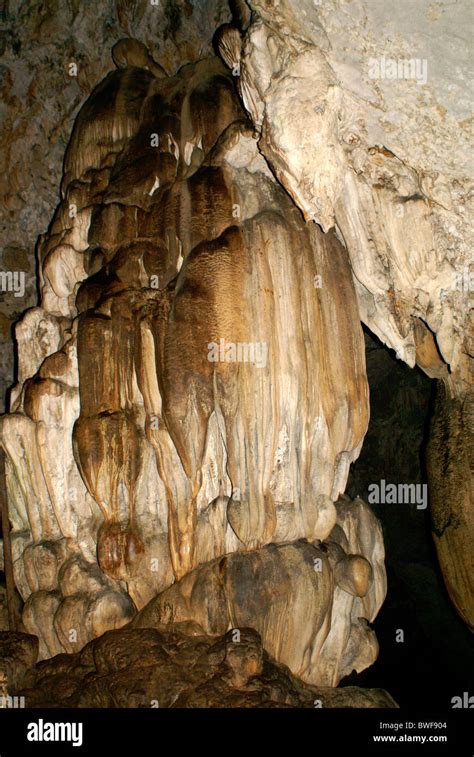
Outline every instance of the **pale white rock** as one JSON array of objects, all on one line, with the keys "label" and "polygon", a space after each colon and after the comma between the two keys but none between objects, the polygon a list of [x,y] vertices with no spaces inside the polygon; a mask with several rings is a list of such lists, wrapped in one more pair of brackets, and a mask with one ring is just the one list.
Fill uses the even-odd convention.
[{"label": "pale white rock", "polygon": [[[472,271],[472,236],[467,219],[467,209],[472,209],[469,132],[471,92],[468,78],[473,56],[465,21],[471,14],[470,2],[402,2],[392,9],[375,0],[354,3],[343,0],[325,0],[321,3],[255,0],[253,21],[243,34],[239,86],[245,108],[261,136],[259,144],[272,169],[308,219],[313,219],[325,229],[336,226],[351,259],[362,319],[377,336],[411,367],[416,363],[415,319],[421,319],[433,333],[437,349],[451,372],[450,391],[462,395],[472,379],[470,301],[469,276]],[[432,373],[436,366],[419,363],[422,368]]]}]

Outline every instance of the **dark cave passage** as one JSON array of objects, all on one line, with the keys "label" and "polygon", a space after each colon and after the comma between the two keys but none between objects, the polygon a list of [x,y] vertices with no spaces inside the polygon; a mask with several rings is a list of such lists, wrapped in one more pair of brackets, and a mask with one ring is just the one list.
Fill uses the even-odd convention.
[{"label": "dark cave passage", "polygon": [[[458,616],[448,596],[439,567],[430,529],[430,507],[417,509],[417,504],[370,504],[381,521],[384,535],[388,587],[386,599],[373,625],[380,645],[379,657],[374,665],[360,674],[352,673],[340,685],[380,686],[388,689],[401,707],[428,708],[444,711],[451,706],[451,698],[468,691],[474,668],[474,647],[471,633]],[[400,361],[369,332],[365,330],[367,369],[370,391],[371,420],[360,457],[351,468],[347,490],[351,497],[360,496],[369,502],[369,485],[385,480],[387,484],[427,484],[424,456],[436,384],[417,368],[413,370]]]}]

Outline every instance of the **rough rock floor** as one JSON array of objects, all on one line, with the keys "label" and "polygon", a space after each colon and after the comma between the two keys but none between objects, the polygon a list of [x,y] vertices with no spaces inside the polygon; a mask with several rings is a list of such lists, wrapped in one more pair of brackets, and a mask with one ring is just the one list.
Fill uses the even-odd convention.
[{"label": "rough rock floor", "polygon": [[331,707],[351,708],[398,707],[390,695],[382,689],[364,689],[353,687],[331,689],[319,688],[305,684],[269,656],[262,646],[260,636],[252,629],[231,630],[219,637],[191,635],[193,629],[187,628],[187,633],[174,629],[164,632],[149,628],[124,628],[108,632],[90,642],[77,654],[62,654],[35,664],[38,644],[35,636],[19,633],[0,632],[0,666],[9,695],[25,696],[25,706],[30,708],[97,707],[131,708],[136,707],[206,707],[210,708],[241,707],[253,708],[294,707],[300,708]]}]

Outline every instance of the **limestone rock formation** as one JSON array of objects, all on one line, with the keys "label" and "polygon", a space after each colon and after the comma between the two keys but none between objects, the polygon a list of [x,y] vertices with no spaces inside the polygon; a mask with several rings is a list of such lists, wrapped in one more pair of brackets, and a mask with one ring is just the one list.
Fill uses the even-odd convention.
[{"label": "limestone rock formation", "polygon": [[[465,167],[470,155],[469,134],[468,101],[462,94],[462,80],[456,83],[459,99],[455,105],[450,94],[449,70],[427,70],[428,63],[434,67],[434,59],[424,60],[418,78],[412,65],[401,78],[378,75],[374,62],[391,47],[383,35],[377,42],[373,32],[380,4],[368,2],[354,4],[330,0],[315,8],[297,7],[290,1],[255,0],[253,21],[244,32],[239,47],[232,26],[224,26],[216,39],[224,61],[236,72],[243,103],[258,133],[259,145],[276,175],[308,219],[315,219],[325,231],[335,226],[350,256],[362,319],[377,336],[411,366],[417,361],[418,323],[428,329],[436,346],[428,370],[449,366],[451,391],[460,392],[470,378],[468,356],[472,354],[472,315],[469,311],[470,293],[470,230],[468,220],[470,177]],[[407,19],[405,10],[398,9],[399,36],[421,26],[425,37],[427,20],[434,37],[438,18],[430,18],[428,4],[423,0]],[[413,137],[411,129],[419,131],[419,120],[408,118],[421,101],[437,142],[434,148]],[[451,131],[456,131],[457,148],[453,152],[442,142]],[[460,3],[453,20],[461,31],[465,3]],[[446,119],[446,130],[438,134],[435,128],[443,114]],[[394,42],[391,52],[401,53],[402,40],[396,50]],[[402,116],[407,123],[402,129],[398,123]],[[393,24],[392,8],[385,11]],[[440,105],[447,100],[452,112]]]},{"label": "limestone rock formation", "polygon": [[[40,657],[77,649],[105,630],[125,624],[157,594],[160,603],[203,584],[225,555],[237,552],[246,556],[228,560],[233,611],[207,626],[203,618],[209,604],[223,601],[206,588],[186,619],[201,624],[208,633],[224,634],[234,612],[261,631],[269,650],[307,680],[335,686],[343,675],[374,662],[378,646],[369,625],[385,596],[382,535],[376,521],[361,501],[348,513],[346,503],[335,504],[345,487],[350,462],[357,457],[368,424],[368,398],[362,334],[348,257],[335,235],[305,222],[258,152],[254,130],[242,112],[232,77],[216,57],[183,67],[177,76],[164,76],[141,45],[131,40],[113,48],[117,68],[98,85],[78,115],[65,158],[61,202],[39,246],[41,301],[18,325],[19,381],[12,393],[11,413],[0,420],[0,441],[6,453],[16,583],[25,602],[23,624],[40,638]],[[234,574],[247,564],[246,592],[252,593],[251,571],[261,572],[254,590],[263,598],[280,593],[269,628],[266,604],[251,607]],[[295,627],[310,620],[303,635],[286,633],[285,612],[293,616]]]},{"label": "limestone rock formation", "polygon": [[[241,98],[258,135],[258,145],[273,171],[308,220],[315,220],[324,230],[334,229],[348,251],[361,320],[410,367],[417,365],[430,377],[441,380],[451,403],[473,405],[473,281],[472,190],[470,129],[472,121],[469,75],[473,55],[465,19],[472,19],[472,5],[462,0],[454,6],[422,0],[393,7],[369,0],[356,3],[334,0],[295,4],[290,0],[254,0],[251,22],[236,28],[237,21],[221,26],[215,37],[222,58],[235,75]],[[472,575],[474,533],[471,465],[460,491],[453,480],[444,490],[451,500],[441,506],[456,515],[456,543],[464,545],[462,551],[455,550],[450,537],[442,547],[435,512],[433,529],[446,585],[463,618],[474,625],[474,594],[466,576]],[[462,456],[469,457],[474,430],[472,423],[463,425]],[[447,468],[454,470],[458,463],[453,459]],[[430,490],[438,490],[434,478]],[[430,467],[436,470],[437,458]]]},{"label": "limestone rock formation", "polygon": [[474,531],[474,486],[473,481],[474,459],[474,405],[472,392],[462,399],[449,397],[442,386],[436,400],[428,452],[428,461],[431,486],[431,496],[434,539],[440,562],[443,567],[446,585],[457,610],[466,623],[474,630],[474,551],[470,536]]},{"label": "limestone rock formation", "polygon": [[[92,90],[110,69],[110,51],[121,38],[132,37],[146,45],[152,58],[158,54],[161,66],[169,73],[174,73],[184,63],[196,61],[212,52],[212,36],[217,26],[229,20],[231,15],[227,0],[208,0],[201,2],[186,0],[101,0],[93,6],[70,0],[21,0],[21,2],[3,2],[0,7],[0,89],[2,101],[2,127],[0,135],[0,229],[0,273],[8,278],[0,284],[0,412],[9,408],[4,394],[14,381],[14,353],[11,331],[25,309],[37,305],[35,245],[38,235],[46,230],[57,202],[63,157],[77,113]],[[16,290],[8,286],[11,275],[16,277]]]},{"label": "limestone rock formation", "polygon": [[256,551],[228,555],[206,564],[189,573],[151,601],[131,623],[135,627],[168,629],[176,624],[191,623],[204,633],[214,635],[223,634],[230,627],[253,627],[260,633],[266,649],[304,680],[324,686],[335,686],[341,678],[355,670],[363,670],[375,661],[378,651],[377,640],[368,623],[374,619],[385,594],[385,576],[381,533],[378,524],[366,505],[360,500],[353,503],[349,500],[337,504],[339,523],[326,541],[315,546],[304,541],[269,546]]},{"label": "limestone rock formation", "polygon": [[252,629],[233,630],[219,637],[184,633],[178,629],[162,633],[154,629],[122,629],[110,632],[86,645],[81,652],[68,655],[64,654],[40,663],[30,670],[25,686],[14,694],[24,696],[26,707],[120,707],[124,708],[239,707],[289,708],[366,707],[397,707],[392,698],[382,689],[359,689],[351,686],[340,689],[315,687],[301,682],[284,666],[278,663],[263,649],[259,635]]},{"label": "limestone rock formation", "polygon": [[[262,647],[310,686],[335,687],[345,675],[373,664],[379,646],[370,625],[384,600],[386,588],[382,531],[366,503],[344,496],[349,466],[359,455],[370,416],[361,320],[410,367],[418,366],[440,384],[428,455],[435,541],[446,584],[460,615],[474,628],[472,574],[472,315],[468,215],[470,197],[466,163],[468,122],[460,82],[409,60],[399,81],[389,83],[380,72],[390,33],[378,41],[378,2],[262,0],[208,3],[204,11],[191,3],[166,3],[148,29],[151,9],[137,1],[135,17],[117,0],[118,23],[104,39],[115,66],[95,87],[78,113],[65,155],[58,208],[38,244],[40,301],[16,324],[17,372],[8,414],[0,418],[0,445],[6,454],[15,582],[21,595],[23,628],[38,636],[40,660],[65,652],[64,669],[74,680],[59,679],[55,701],[108,705],[115,696],[103,681],[89,692],[82,675],[121,674],[114,664],[102,666],[99,649],[142,637],[168,666],[166,644],[182,645],[196,661],[200,643],[179,636],[182,630],[205,641],[207,674],[177,687],[167,705],[206,702],[301,704],[307,696],[292,682],[277,696],[261,671]],[[19,107],[8,70],[2,82],[8,98],[9,167],[23,144],[11,137]],[[419,32],[418,22],[409,14],[389,51],[396,59],[408,55],[410,23]],[[246,659],[223,638],[230,629],[247,629]],[[421,0],[428,37],[435,37],[439,7]],[[57,675],[63,658],[38,668],[39,703],[46,701],[41,671]],[[11,213],[22,213],[16,188],[8,185],[4,194]],[[416,138],[420,104],[434,141]],[[166,29],[164,51],[152,44],[157,17]],[[71,115],[90,91],[82,75]],[[256,694],[241,693],[253,675],[260,679]],[[113,64],[102,60],[95,70],[99,80]],[[52,30],[45,19],[38,27],[52,44]],[[154,673],[144,672],[148,697]],[[78,12],[64,4],[74,23]]]}]

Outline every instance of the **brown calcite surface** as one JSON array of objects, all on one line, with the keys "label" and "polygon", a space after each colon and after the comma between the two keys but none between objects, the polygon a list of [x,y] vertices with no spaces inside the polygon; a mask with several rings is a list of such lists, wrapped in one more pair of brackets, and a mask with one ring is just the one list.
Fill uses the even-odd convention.
[{"label": "brown calcite surface", "polygon": [[[294,0],[253,0],[252,15],[236,28],[235,23],[222,25],[216,33],[216,45],[224,62],[235,74],[240,97],[257,134],[259,151],[308,221],[314,220],[326,231],[333,230],[348,251],[361,321],[402,361],[443,382],[449,405],[471,405],[474,373],[472,187],[472,99],[470,91],[472,52],[466,21],[472,19],[472,4],[465,0],[455,3],[422,1],[392,5],[372,0],[357,2]],[[428,467],[435,472],[429,486],[434,500],[434,540],[448,591],[463,619],[474,617],[474,594],[472,590],[474,532],[472,462],[468,470],[464,461],[471,455],[474,427],[472,422],[461,424],[462,436],[448,442],[449,460],[440,466],[453,479],[438,487],[437,461]],[[453,513],[453,524],[440,538],[439,511]],[[432,447],[439,447],[440,435],[436,419]],[[462,468],[467,478],[462,483],[457,472]],[[440,504],[440,492],[450,500]],[[450,425],[457,425],[457,410]]]},{"label": "brown calcite surface", "polygon": [[474,444],[473,440],[474,418],[474,393],[470,392],[462,399],[450,398],[443,385],[439,385],[431,427],[431,433],[427,454],[427,462],[430,479],[430,492],[432,507],[432,527],[435,544],[447,588],[458,612],[470,628],[474,631],[474,551],[470,536],[474,529],[474,511],[472,505],[474,498],[473,478],[474,464]]},{"label": "brown calcite surface", "polygon": [[[349,466],[359,453],[368,422],[368,393],[363,340],[348,255],[333,232],[323,234],[317,225],[306,221],[273,175],[257,147],[256,134],[239,101],[231,72],[214,56],[183,67],[170,77],[136,40],[124,40],[112,52],[117,67],[96,88],[79,112],[65,157],[60,204],[39,246],[41,302],[18,324],[18,382],[12,393],[10,414],[0,419],[0,442],[7,453],[7,478],[16,584],[25,602],[22,619],[26,630],[40,637],[40,658],[78,650],[91,639],[128,623],[138,613],[173,606],[181,620],[197,623],[209,635],[223,635],[236,618],[258,630],[268,651],[308,682],[334,687],[344,675],[372,664],[379,648],[370,626],[384,598],[386,587],[382,533],[367,505],[343,497]],[[227,579],[222,593],[217,584],[223,563]]]},{"label": "brown calcite surface", "polygon": [[12,692],[23,687],[31,670],[36,663],[38,656],[38,639],[36,636],[20,632],[0,631],[0,697],[7,696]]},{"label": "brown calcite surface", "polygon": [[68,707],[163,708],[209,707],[216,708],[236,707],[255,708],[347,708],[362,707],[391,708],[398,706],[383,689],[360,689],[352,686],[340,689],[317,687],[305,684],[290,672],[288,668],[276,662],[263,648],[259,634],[251,628],[233,629],[217,637],[206,636],[195,629],[158,631],[154,629],[132,629],[126,628],[109,632],[90,642],[79,653],[59,655],[30,668],[25,687],[15,689],[15,695],[25,697],[25,707],[34,708]]},{"label": "brown calcite surface", "polygon": [[229,626],[255,628],[261,635],[265,648],[304,680],[323,686],[333,686],[354,670],[362,670],[374,662],[378,653],[378,643],[368,622],[373,620],[384,597],[386,585],[381,531],[378,522],[362,500],[337,502],[338,523],[326,541],[311,544],[304,540],[278,545],[273,544],[256,551],[227,555],[197,568],[154,598],[132,621],[133,627],[165,628],[172,624],[191,623],[209,635],[223,634]]},{"label": "brown calcite surface", "polygon": [[[38,234],[46,231],[57,201],[64,154],[77,113],[95,86],[110,71],[110,52],[123,37],[134,37],[147,47],[148,58],[141,57],[136,47],[128,53],[131,65],[158,66],[153,57],[159,56],[159,65],[169,73],[175,72],[185,63],[198,60],[212,53],[212,37],[216,26],[230,19],[231,15],[227,0],[209,0],[197,3],[186,0],[152,2],[148,0],[102,0],[92,5],[69,0],[22,0],[18,2],[3,2],[0,8],[0,90],[2,105],[2,127],[0,135],[0,273],[16,277],[15,288],[0,286],[0,412],[9,408],[5,390],[13,384],[15,373],[15,358],[11,330],[25,309],[37,305],[36,246]],[[127,57],[120,46],[113,52],[119,66],[125,66]]]}]

